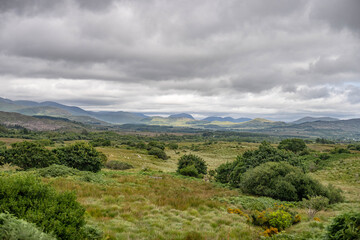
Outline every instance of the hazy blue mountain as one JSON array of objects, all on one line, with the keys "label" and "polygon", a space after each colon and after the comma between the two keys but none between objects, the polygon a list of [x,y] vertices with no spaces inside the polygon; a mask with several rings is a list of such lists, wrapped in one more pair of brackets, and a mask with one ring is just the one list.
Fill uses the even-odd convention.
[{"label": "hazy blue mountain", "polygon": [[192,115],[185,113],[182,113],[178,114],[174,114],[169,116],[168,118],[183,118],[194,119]]},{"label": "hazy blue mountain", "polygon": [[295,124],[299,124],[307,122],[324,121],[339,121],[339,119],[330,117],[310,117],[308,116],[297,120],[291,123]]},{"label": "hazy blue mountain", "polygon": [[0,98],[0,111],[15,112],[31,116],[35,115],[38,116],[45,116],[62,117],[70,119],[76,121],[85,122],[83,123],[104,124],[104,122],[117,124],[130,123],[137,123],[148,116],[140,113],[133,113],[120,111],[118,112],[103,111],[97,112],[87,111],[78,107],[74,106],[69,106],[49,101],[39,103],[34,101],[30,101],[22,100],[13,101],[8,99]]},{"label": "hazy blue mountain", "polygon": [[202,120],[211,122],[215,121],[226,122],[230,122],[237,123],[244,122],[252,120],[253,119],[247,118],[239,118],[235,119],[231,117],[223,117],[212,116],[205,118]]}]

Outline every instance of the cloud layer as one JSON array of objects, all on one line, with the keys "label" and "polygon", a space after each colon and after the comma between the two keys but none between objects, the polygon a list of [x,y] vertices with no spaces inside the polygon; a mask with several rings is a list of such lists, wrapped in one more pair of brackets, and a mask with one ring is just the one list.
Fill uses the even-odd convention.
[{"label": "cloud layer", "polygon": [[271,1],[261,0],[245,1],[225,0],[174,1],[158,0],[139,0],[135,1],[119,0],[93,1],[84,0],[50,1],[46,0],[2,0],[0,4],[0,94],[4,97],[18,99],[53,100],[95,110],[100,109],[151,112],[195,112],[206,115],[210,114],[240,116],[259,116],[290,119],[303,115],[327,115],[345,117],[359,117],[360,101],[356,93],[360,83],[360,2],[356,0],[289,1],[285,0]]}]

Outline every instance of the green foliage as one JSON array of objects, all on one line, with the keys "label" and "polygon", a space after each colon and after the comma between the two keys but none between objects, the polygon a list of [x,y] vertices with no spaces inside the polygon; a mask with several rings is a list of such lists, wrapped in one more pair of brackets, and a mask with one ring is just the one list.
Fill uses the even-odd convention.
[{"label": "green foliage", "polygon": [[224,164],[222,164],[215,170],[216,174],[215,176],[215,180],[221,183],[228,183],[230,180],[230,175],[233,169],[233,163],[228,162]]},{"label": "green foliage", "polygon": [[10,163],[18,166],[24,169],[35,168],[41,168],[49,166],[53,164],[59,163],[57,157],[49,150],[39,144],[31,142],[26,141],[12,144],[12,148],[6,150],[4,155],[5,159],[3,160],[7,163]]},{"label": "green foliage", "polygon": [[325,197],[321,196],[315,196],[313,197],[309,197],[309,199],[303,199],[302,205],[306,208],[308,209],[308,215],[310,219],[313,219],[317,212],[318,212],[328,207],[329,203],[329,199]]},{"label": "green foliage", "polygon": [[278,211],[271,212],[269,215],[269,225],[278,229],[279,230],[283,230],[291,226],[293,221],[291,214],[283,210],[276,210]]},{"label": "green foliage", "polygon": [[350,150],[355,150],[360,151],[360,144],[350,144],[346,147]]},{"label": "green foliage", "polygon": [[148,150],[150,150],[152,148],[158,148],[162,150],[165,150],[165,144],[161,142],[153,141],[152,141],[148,143]]},{"label": "green foliage", "polygon": [[103,165],[106,160],[106,156],[95,149],[91,144],[83,142],[79,142],[63,147],[55,149],[54,152],[57,156],[61,164],[83,171],[89,171],[96,172],[100,171]]},{"label": "green foliage", "polygon": [[35,142],[42,146],[52,146],[54,145],[54,141],[53,141],[50,139],[38,139],[40,140],[36,140]]},{"label": "green foliage", "polygon": [[57,165],[56,164],[49,166],[49,167],[37,169],[36,172],[40,177],[62,177],[78,175],[79,174],[79,170],[62,165]]},{"label": "green foliage", "polygon": [[153,147],[149,149],[148,152],[149,155],[153,155],[159,158],[164,160],[168,159],[168,157],[164,151],[164,150],[157,147]]},{"label": "green foliage", "polygon": [[6,213],[0,213],[0,239],[5,240],[55,240],[55,238],[47,234],[42,232],[33,224],[20,219],[18,219],[10,214]]},{"label": "green foliage", "polygon": [[189,165],[179,170],[179,172],[181,175],[193,177],[199,177],[199,175],[198,171],[195,166],[196,165]]},{"label": "green foliage", "polygon": [[286,162],[292,165],[297,166],[302,166],[301,160],[294,153],[284,150],[277,149],[271,146],[270,143],[263,141],[257,150],[250,151],[246,151],[242,156],[238,156],[236,160],[232,163],[228,163],[220,165],[216,170],[217,173],[216,180],[225,183],[230,183],[231,186],[235,187],[239,187],[243,174],[247,171],[264,163],[269,162]]},{"label": "green foliage", "polygon": [[317,181],[311,178],[305,174],[299,169],[286,163],[267,162],[249,171],[244,174],[241,183],[241,187],[244,192],[260,196],[266,196],[285,201],[299,201],[304,198],[307,198],[311,196],[324,196],[329,198],[330,192],[329,188],[326,188]]},{"label": "green foliage", "polygon": [[329,152],[332,154],[337,154],[350,153],[350,151],[348,149],[339,147],[336,147]]},{"label": "green foliage", "polygon": [[345,213],[338,216],[334,218],[332,222],[329,226],[327,230],[326,239],[329,240],[353,240],[360,239],[360,213],[350,212],[352,213]]},{"label": "green foliage", "polygon": [[107,139],[99,138],[97,138],[93,140],[89,142],[89,143],[95,147],[107,146],[111,146],[111,141]]},{"label": "green foliage", "polygon": [[280,231],[284,230],[292,225],[301,221],[301,219],[297,212],[292,211],[291,206],[287,204],[275,204],[273,208],[269,208],[260,212],[258,211],[252,212],[251,215],[252,223],[255,225],[263,227],[264,229],[275,228]]},{"label": "green foliage", "polygon": [[125,162],[115,161],[117,160],[114,160],[106,162],[105,166],[110,169],[119,170],[125,170],[129,169],[134,168],[131,164]]},{"label": "green foliage", "polygon": [[178,149],[178,144],[174,143],[169,143],[168,146],[169,149],[174,150]]},{"label": "green foliage", "polygon": [[184,155],[179,159],[178,164],[178,168],[177,172],[181,174],[181,169],[184,169],[188,167],[189,166],[194,166],[199,174],[204,174],[204,176],[207,172],[207,167],[205,162],[201,157],[191,154],[187,154],[189,155]]},{"label": "green foliage", "polygon": [[278,146],[278,149],[282,149],[294,152],[295,153],[297,153],[305,150],[306,149],[306,145],[304,141],[301,139],[294,138],[292,139],[286,139],[281,141]]},{"label": "green foliage", "polygon": [[14,215],[15,217],[23,219],[34,224],[45,232],[54,234],[58,239],[83,239],[83,233],[82,228],[85,224],[84,215],[85,211],[76,200],[76,196],[71,192],[58,193],[50,186],[42,183],[37,179],[35,177],[28,174],[17,174],[15,175],[4,175],[0,176],[0,212],[7,212]]}]

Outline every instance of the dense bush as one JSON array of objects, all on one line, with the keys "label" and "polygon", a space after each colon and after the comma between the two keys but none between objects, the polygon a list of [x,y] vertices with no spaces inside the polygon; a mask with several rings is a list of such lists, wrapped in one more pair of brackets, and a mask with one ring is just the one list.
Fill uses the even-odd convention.
[{"label": "dense bush", "polygon": [[[181,174],[185,172],[189,172],[189,170],[194,169],[190,166],[193,166],[196,170],[198,174],[206,174],[207,172],[207,167],[205,162],[202,158],[192,154],[187,154],[189,155],[184,155],[179,159],[178,164],[178,168],[177,172]],[[186,169],[186,171],[184,170],[181,169]]]},{"label": "dense bush", "polygon": [[106,146],[111,146],[111,141],[106,139],[100,138],[96,138],[98,139],[95,139],[89,142],[89,143],[95,147]]},{"label": "dense bush", "polygon": [[346,147],[350,150],[355,150],[360,151],[360,144],[350,144]]},{"label": "dense bush", "polygon": [[153,155],[159,158],[164,160],[168,159],[168,157],[164,151],[164,150],[157,147],[153,147],[149,149],[148,152],[149,155]]},{"label": "dense bush", "polygon": [[[335,202],[341,198],[340,191],[335,192],[329,188],[325,187],[305,174],[298,168],[285,163],[268,162],[246,172],[241,179],[241,187],[244,192],[260,196],[266,196],[281,200],[290,201],[298,201],[311,196],[323,196],[330,199],[332,198],[336,199]],[[336,197],[330,196],[331,195],[336,195]]]},{"label": "dense bush", "polygon": [[111,161],[106,162],[105,166],[110,169],[119,170],[125,170],[129,169],[134,168],[131,164],[123,162],[113,160]]},{"label": "dense bush", "polygon": [[25,141],[21,142],[12,144],[12,148],[6,150],[4,154],[4,160],[6,163],[10,163],[18,166],[24,169],[35,168],[41,168],[49,166],[53,164],[60,163],[54,153],[39,144],[31,142]]},{"label": "dense bush", "polygon": [[91,144],[83,142],[78,142],[71,145],[55,149],[54,152],[57,156],[61,164],[83,171],[89,171],[96,172],[100,171],[103,165],[106,160],[106,156],[100,152],[97,151]]},{"label": "dense bush", "polygon": [[305,150],[306,149],[306,145],[304,141],[301,139],[294,138],[292,139],[286,139],[281,141],[278,146],[278,149],[282,149],[294,152],[295,153],[297,153]]},{"label": "dense bush", "polygon": [[302,166],[300,159],[294,153],[284,150],[277,149],[273,147],[267,142],[262,142],[257,150],[250,151],[246,151],[242,156],[238,156],[236,160],[232,163],[226,163],[219,166],[216,170],[217,174],[215,177],[216,180],[225,183],[229,183],[234,187],[239,187],[242,175],[248,170],[267,162],[287,162],[295,166]]},{"label": "dense bush", "polygon": [[329,240],[351,240],[360,239],[360,214],[359,212],[355,213],[354,212],[350,213],[345,213],[338,216],[334,218],[332,222],[329,226],[327,230],[326,239]]},{"label": "dense bush", "polygon": [[147,147],[149,151],[151,148],[158,148],[162,150],[165,150],[165,144],[161,142],[153,141],[152,141],[148,143],[148,147]]},{"label": "dense bush", "polygon": [[337,154],[350,153],[350,152],[349,150],[345,148],[336,147],[329,152],[332,154]]},{"label": "dense bush", "polygon": [[4,213],[0,213],[0,239],[3,240],[55,240],[55,238],[41,231],[33,224],[20,219],[18,219],[10,214]]},{"label": "dense bush", "polygon": [[59,239],[84,239],[83,227],[85,223],[84,217],[85,209],[77,202],[74,194],[69,192],[58,193],[50,186],[42,183],[33,176],[26,174],[17,174],[15,175],[4,175],[0,176],[0,213],[8,212],[18,218],[23,219],[34,224],[45,232],[54,234]]},{"label": "dense bush", "polygon": [[78,175],[79,174],[79,170],[62,165],[57,165],[55,164],[45,168],[41,168],[36,171],[37,174],[42,177],[62,177]]},{"label": "dense bush", "polygon": [[181,175],[193,177],[198,177],[200,176],[197,169],[196,169],[195,165],[189,165],[179,170],[179,172]]}]

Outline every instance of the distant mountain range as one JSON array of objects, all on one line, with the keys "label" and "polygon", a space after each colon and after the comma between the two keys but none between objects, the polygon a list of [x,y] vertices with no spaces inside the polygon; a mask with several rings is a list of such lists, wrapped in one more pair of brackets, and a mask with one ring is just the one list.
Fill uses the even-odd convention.
[{"label": "distant mountain range", "polygon": [[32,101],[13,101],[8,99],[0,98],[0,124],[11,126],[21,126],[33,130],[56,130],[64,128],[82,128],[77,122],[99,128],[104,127],[111,127],[115,124],[139,124],[203,129],[208,130],[220,130],[252,132],[263,133],[273,135],[296,137],[309,137],[342,138],[360,140],[360,119],[339,120],[339,119],[327,117],[305,117],[293,122],[287,123],[280,121],[272,121],[265,119],[258,118],[254,119],[211,116],[198,121],[191,115],[187,113],[174,114],[167,117],[162,117],[156,116],[150,117],[141,113],[137,113],[120,111],[87,111],[75,106],[69,106],[49,101],[40,103]]},{"label": "distant mountain range", "polygon": [[251,118],[239,118],[235,119],[231,117],[221,117],[212,116],[208,117],[201,120],[212,122],[214,121],[225,122],[230,122],[237,123],[244,122],[252,120]]},{"label": "distant mountain range", "polygon": [[307,122],[324,121],[337,121],[340,119],[328,117],[311,117],[307,116],[309,117],[305,117],[297,120],[291,123],[298,124],[299,124]]}]

